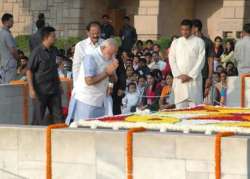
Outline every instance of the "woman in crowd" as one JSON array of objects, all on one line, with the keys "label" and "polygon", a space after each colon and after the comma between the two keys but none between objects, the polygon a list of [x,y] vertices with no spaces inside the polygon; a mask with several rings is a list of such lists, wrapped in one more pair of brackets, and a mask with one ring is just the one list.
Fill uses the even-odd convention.
[{"label": "woman in crowd", "polygon": [[234,52],[234,41],[232,40],[227,40],[225,44],[225,48],[224,52],[221,56],[221,62],[224,68],[225,68],[227,63],[230,62],[235,63]]},{"label": "woman in crowd", "polygon": [[150,73],[147,77],[147,86],[144,91],[141,107],[142,110],[147,109],[149,109],[151,111],[158,111],[159,107],[159,99],[160,91],[161,90],[157,89],[157,82],[153,73]]},{"label": "woman in crowd", "polygon": [[17,79],[20,80],[26,80],[26,76],[28,61],[28,57],[24,56],[23,55],[20,59],[20,63],[17,69]]},{"label": "woman in crowd", "polygon": [[163,88],[161,92],[161,96],[159,102],[160,108],[161,110],[166,109],[174,108],[175,107],[174,103],[172,90],[173,78],[172,74],[168,74],[170,75],[167,75],[165,81],[166,81],[166,85]]},{"label": "woman in crowd", "polygon": [[220,65],[221,61],[221,55],[222,55],[224,51],[223,46],[223,39],[219,36],[217,36],[214,41],[214,71],[216,71],[217,66]]}]

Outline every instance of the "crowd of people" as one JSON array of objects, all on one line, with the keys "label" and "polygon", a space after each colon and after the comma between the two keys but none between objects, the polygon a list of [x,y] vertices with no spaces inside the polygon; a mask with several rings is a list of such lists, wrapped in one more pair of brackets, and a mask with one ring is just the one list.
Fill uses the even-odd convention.
[{"label": "crowd of people", "polygon": [[46,26],[44,16],[40,15],[36,23],[37,31],[31,36],[29,44],[31,54],[28,59],[21,50],[17,50],[10,29],[13,25],[13,16],[5,13],[2,18],[3,26],[0,31],[1,77],[1,83],[8,83],[12,80],[27,80],[29,84],[30,95],[34,102],[34,115],[32,124],[43,124],[46,107],[53,116],[54,122],[62,122],[64,118],[61,113],[61,95],[60,78],[66,78],[73,79],[74,88],[72,92],[66,123],[70,123],[72,119],[96,118],[105,115],[127,114],[139,110],[157,111],[163,109],[182,108],[195,106],[203,103],[213,105],[226,105],[228,84],[226,79],[230,76],[236,76],[246,73],[250,73],[250,24],[245,24],[243,30],[241,39],[224,39],[218,36],[212,41],[202,33],[202,22],[198,19],[191,20],[187,19],[183,20],[180,25],[180,35],[174,35],[171,39],[171,46],[165,49],[151,39],[144,41],[138,40],[136,30],[130,23],[130,17],[124,17],[124,24],[120,32],[121,44],[120,48],[113,38],[115,34],[108,15],[104,15],[102,23],[95,21],[89,23],[86,29],[88,37],[66,50],[54,48],[56,31],[53,27]]}]

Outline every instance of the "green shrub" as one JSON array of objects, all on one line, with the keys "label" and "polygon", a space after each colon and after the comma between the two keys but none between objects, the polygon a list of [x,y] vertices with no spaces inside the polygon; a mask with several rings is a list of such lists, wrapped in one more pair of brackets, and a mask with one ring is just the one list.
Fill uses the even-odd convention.
[{"label": "green shrub", "polygon": [[157,44],[161,46],[161,50],[163,50],[170,47],[171,43],[171,39],[168,37],[164,36],[162,37],[156,41],[154,42]]},{"label": "green shrub", "polygon": [[119,47],[121,46],[122,42],[120,37],[119,36],[115,36],[114,39]]},{"label": "green shrub", "polygon": [[20,36],[16,36],[15,41],[16,39],[17,48],[20,49],[27,55],[29,54],[29,43],[30,35],[18,35]]},{"label": "green shrub", "polygon": [[57,41],[55,45],[57,48],[62,49],[67,49],[71,47],[73,45],[77,43],[83,39],[80,37],[69,37],[67,38],[61,38],[57,39]]},{"label": "green shrub", "polygon": [[[80,37],[69,37],[67,38],[61,38],[57,39],[57,40],[56,44],[55,44],[57,48],[67,49],[71,47],[74,43],[75,44],[81,40],[83,39]],[[30,35],[18,35],[20,36],[16,36],[15,41],[16,39],[17,47],[17,48],[21,50],[27,55],[29,55],[30,51],[29,50],[29,43]]]}]

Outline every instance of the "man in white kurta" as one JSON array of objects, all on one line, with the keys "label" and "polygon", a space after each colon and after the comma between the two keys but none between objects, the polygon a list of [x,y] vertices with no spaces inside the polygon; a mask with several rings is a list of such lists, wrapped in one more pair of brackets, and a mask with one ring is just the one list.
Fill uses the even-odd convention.
[{"label": "man in white kurta", "polygon": [[72,70],[73,74],[73,80],[74,84],[75,84],[78,78],[81,64],[83,61],[86,55],[92,54],[100,45],[103,41],[104,40],[100,38],[101,29],[100,26],[97,22],[91,22],[87,27],[87,31],[88,38],[85,39],[76,44],[75,49],[73,60]]},{"label": "man in white kurta", "polygon": [[243,74],[249,74],[250,72],[250,22],[249,24],[245,24],[243,28],[243,38],[237,42],[234,53],[237,64],[238,71],[240,75]]},{"label": "man in white kurta", "polygon": [[182,108],[193,107],[202,103],[203,99],[202,90],[202,76],[201,72],[205,62],[205,46],[203,41],[201,38],[191,35],[191,29],[192,23],[188,20],[184,20],[181,25],[181,32],[182,36],[179,38],[173,41],[170,49],[169,60],[172,71],[174,77],[173,88],[175,98],[175,102],[176,108],[180,109]]},{"label": "man in white kurta", "polygon": [[98,49],[91,54],[86,56],[83,62],[80,67],[79,76],[73,90],[74,92],[74,97],[69,108],[69,112],[66,121],[67,124],[70,124],[72,118],[74,121],[98,118],[105,115],[105,99],[108,85],[109,81],[116,82],[117,78],[115,72],[118,66],[118,61],[114,57],[117,51],[117,46],[113,39],[108,39],[103,42]]}]

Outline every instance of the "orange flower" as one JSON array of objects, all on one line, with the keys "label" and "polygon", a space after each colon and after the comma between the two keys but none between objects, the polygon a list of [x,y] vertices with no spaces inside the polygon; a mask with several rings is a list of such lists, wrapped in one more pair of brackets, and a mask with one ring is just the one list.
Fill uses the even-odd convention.
[{"label": "orange flower", "polygon": [[51,137],[52,129],[66,128],[69,127],[65,124],[64,123],[60,124],[56,124],[50,125],[47,127],[46,134],[46,179],[52,179],[52,152],[51,154],[52,150],[52,146]]},{"label": "orange flower", "polygon": [[222,137],[234,136],[233,135],[235,134],[231,132],[221,132],[223,133],[219,133],[216,135],[215,142],[215,179],[221,179],[221,141]]},{"label": "orange flower", "polygon": [[128,129],[127,136],[127,179],[133,179],[133,133],[142,132],[146,131],[146,129],[144,128],[133,128],[129,130]]},{"label": "orange flower", "polygon": [[245,78],[250,77],[250,74],[244,74],[246,75],[241,75],[240,79],[241,77],[241,107],[245,107]]}]

